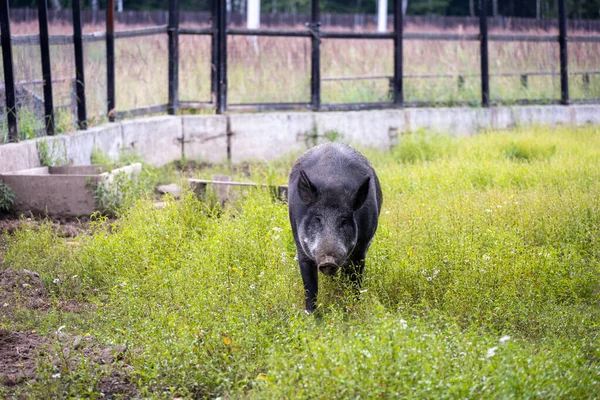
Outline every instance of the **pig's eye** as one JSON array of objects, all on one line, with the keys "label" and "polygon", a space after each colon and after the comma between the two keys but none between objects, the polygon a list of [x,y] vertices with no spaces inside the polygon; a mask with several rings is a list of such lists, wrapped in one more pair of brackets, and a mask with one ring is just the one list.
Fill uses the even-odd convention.
[{"label": "pig's eye", "polygon": [[315,224],[319,226],[320,226],[322,222],[320,217],[315,217],[314,220]]},{"label": "pig's eye", "polygon": [[341,227],[344,227],[348,225],[348,220],[346,218],[342,218],[344,219],[341,219],[340,224]]}]

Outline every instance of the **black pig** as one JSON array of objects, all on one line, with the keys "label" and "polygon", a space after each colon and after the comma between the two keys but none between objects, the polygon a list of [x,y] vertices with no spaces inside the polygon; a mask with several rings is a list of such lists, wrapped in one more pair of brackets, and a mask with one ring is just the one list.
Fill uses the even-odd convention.
[{"label": "black pig", "polygon": [[377,175],[369,162],[362,154],[348,146],[338,143],[328,143],[310,149],[296,160],[290,174],[288,191],[289,215],[298,256],[306,297],[305,307],[307,312],[315,311],[318,288],[318,271],[331,276],[341,269],[359,288],[365,263],[365,257],[377,228],[382,202],[382,193]]}]

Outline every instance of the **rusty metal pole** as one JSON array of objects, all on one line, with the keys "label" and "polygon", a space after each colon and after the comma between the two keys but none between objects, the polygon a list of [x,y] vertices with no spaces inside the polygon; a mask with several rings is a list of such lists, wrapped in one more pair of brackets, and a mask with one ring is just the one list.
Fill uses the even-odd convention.
[{"label": "rusty metal pole", "polygon": [[81,9],[80,0],[73,0],[72,5],[73,20],[75,64],[76,80],[76,91],[77,113],[78,125],[79,129],[87,129],[87,116],[85,90],[84,63],[83,43],[82,30]]},{"label": "rusty metal pole", "polygon": [[567,37],[567,19],[566,4],[565,0],[558,0],[559,18],[559,35],[560,57],[560,66],[561,88],[561,104],[566,105],[570,103],[569,97],[568,74],[568,60]]},{"label": "rusty metal pole", "polygon": [[44,118],[46,133],[49,137],[55,134],[55,126],[53,100],[53,98],[50,52],[49,43],[49,36],[47,14],[47,0],[38,0],[38,15],[41,57],[44,99]]},{"label": "rusty metal pole", "polygon": [[320,11],[319,0],[312,0],[312,8],[311,21],[308,25],[312,36],[311,69],[311,103],[313,111],[317,111],[320,109],[321,101],[320,76],[320,42],[321,40],[319,35],[320,25]]},{"label": "rusty metal pole", "polygon": [[10,29],[9,7],[8,0],[0,0],[0,30],[4,75],[7,119],[8,127],[8,140],[11,142],[17,142],[19,138],[15,89],[13,62]]},{"label": "rusty metal pole", "polygon": [[107,68],[107,111],[108,119],[111,123],[115,121],[116,106],[115,95],[115,63],[114,40],[114,0],[107,0],[106,19],[106,46]]},{"label": "rusty metal pole", "polygon": [[481,68],[481,73],[482,107],[489,107],[490,94],[489,89],[489,75],[488,52],[488,39],[487,16],[487,0],[480,0],[480,46]]},{"label": "rusty metal pole", "polygon": [[179,71],[178,67],[179,55],[178,47],[179,41],[179,0],[169,0],[169,15],[168,32],[169,48],[168,71],[168,83],[169,87],[168,102],[168,113],[175,116],[178,112],[179,101],[178,92],[178,83]]},{"label": "rusty metal pole", "polygon": [[394,5],[394,69],[393,92],[393,102],[398,105],[402,106],[404,102],[403,91],[403,23],[402,0],[395,0]]}]

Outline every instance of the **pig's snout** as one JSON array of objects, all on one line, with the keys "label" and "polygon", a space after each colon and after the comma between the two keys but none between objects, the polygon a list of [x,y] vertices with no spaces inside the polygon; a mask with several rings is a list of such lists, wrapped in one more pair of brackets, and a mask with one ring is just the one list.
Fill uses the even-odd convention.
[{"label": "pig's snout", "polygon": [[324,274],[330,276],[334,276],[337,272],[339,268],[339,267],[336,263],[333,257],[324,257],[318,265],[318,270]]}]

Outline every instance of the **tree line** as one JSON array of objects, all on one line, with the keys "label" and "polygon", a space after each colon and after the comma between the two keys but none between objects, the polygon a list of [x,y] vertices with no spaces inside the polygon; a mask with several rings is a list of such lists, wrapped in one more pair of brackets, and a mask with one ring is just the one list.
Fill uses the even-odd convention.
[{"label": "tree line", "polygon": [[[537,18],[556,18],[558,13],[558,0],[488,0],[488,13],[492,16],[507,16]],[[402,0],[407,3],[407,14],[411,15],[454,16],[477,16],[479,12],[479,0]],[[325,13],[372,14],[377,12],[377,0],[320,0],[321,13]],[[261,0],[261,13],[310,13],[311,0]],[[567,0],[568,17],[582,19],[600,19],[600,0]],[[168,8],[168,0],[117,0],[119,10],[164,10]],[[211,11],[211,0],[180,0],[181,10],[198,11]],[[228,11],[241,13],[245,13],[248,0],[226,0]],[[37,0],[10,0],[10,6],[14,8],[37,7]],[[105,9],[106,0],[83,0],[83,8],[100,9]],[[71,0],[50,0],[50,8],[71,8]],[[388,0],[388,12],[393,13],[393,0]]]}]

